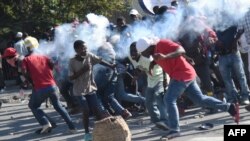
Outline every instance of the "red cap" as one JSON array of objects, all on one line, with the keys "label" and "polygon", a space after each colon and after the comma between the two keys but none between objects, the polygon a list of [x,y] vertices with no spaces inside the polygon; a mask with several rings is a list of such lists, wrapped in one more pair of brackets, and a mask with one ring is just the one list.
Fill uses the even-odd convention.
[{"label": "red cap", "polygon": [[16,49],[15,49],[11,47],[7,48],[6,48],[2,57],[3,58],[10,57],[14,56],[13,57],[17,55],[17,53]]}]

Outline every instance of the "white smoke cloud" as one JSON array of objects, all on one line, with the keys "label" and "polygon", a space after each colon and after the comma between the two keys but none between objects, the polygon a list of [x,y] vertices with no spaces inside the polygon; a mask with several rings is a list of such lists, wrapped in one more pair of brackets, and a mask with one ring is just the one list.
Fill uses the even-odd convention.
[{"label": "white smoke cloud", "polygon": [[[228,26],[229,26],[233,23],[237,23],[244,15],[249,9],[250,5],[250,1],[248,0],[197,0],[189,4],[194,10],[196,12],[197,16],[204,16],[207,18],[207,22],[212,26],[219,30],[220,29],[223,27]],[[223,26],[220,25],[223,24]]]},{"label": "white smoke cloud", "polygon": [[[135,41],[144,36],[148,36],[164,38],[170,38],[176,40],[181,31],[179,27],[186,27],[195,29],[197,31],[202,31],[202,29],[198,29],[199,26],[191,24],[187,26],[183,21],[186,15],[191,15],[195,18],[199,18],[203,20],[212,27],[216,29],[222,29],[240,20],[244,15],[249,8],[250,4],[250,0],[191,0],[188,5],[183,4],[178,7],[174,13],[166,13],[164,16],[164,20],[161,20],[155,23],[150,20],[148,20],[134,24],[132,24],[128,30],[129,35],[115,35],[121,37],[117,38],[111,38],[112,42],[116,42],[116,53],[118,58],[122,58],[128,56],[130,44]],[[68,59],[75,54],[73,47],[74,41],[79,39],[85,41],[88,47],[88,50],[95,53],[97,49],[101,46],[106,39],[106,36],[111,33],[106,29],[109,25],[109,20],[103,16],[91,13],[86,16],[89,22],[90,23],[81,23],[77,26],[73,28],[72,24],[64,24],[57,27],[54,41],[48,43],[44,42],[40,42],[39,53],[47,54],[51,56],[56,55],[63,58]]]},{"label": "white smoke cloud", "polygon": [[91,51],[95,52],[103,43],[106,39],[107,29],[108,24],[109,26],[109,22],[107,18],[103,16],[96,15],[92,13],[89,14],[85,16],[87,17],[89,23],[80,23],[79,25],[75,26],[70,23],[63,24],[57,27],[56,28],[55,33],[55,37],[53,42],[40,41],[40,45],[36,52],[41,54],[45,54],[51,56],[57,56],[61,58],[69,59],[70,57],[74,56],[75,52],[73,48],[73,43],[77,40],[82,40],[86,42],[88,47],[88,50]]}]

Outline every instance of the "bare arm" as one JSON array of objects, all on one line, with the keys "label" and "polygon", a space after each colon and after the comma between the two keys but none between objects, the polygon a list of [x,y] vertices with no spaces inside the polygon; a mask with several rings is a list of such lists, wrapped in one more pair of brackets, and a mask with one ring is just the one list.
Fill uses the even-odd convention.
[{"label": "bare arm", "polygon": [[103,59],[100,63],[100,64],[111,68],[112,69],[114,69],[116,65],[117,64],[111,64],[108,62],[104,60]]},{"label": "bare arm", "polygon": [[154,66],[156,65],[156,62],[155,61],[151,61],[149,67],[149,74],[152,75]]},{"label": "bare arm", "polygon": [[156,54],[153,55],[154,60],[158,60],[167,59],[175,58],[184,54],[185,54],[185,51],[183,47],[181,46],[179,46],[175,51],[167,54],[164,54],[160,53]]}]

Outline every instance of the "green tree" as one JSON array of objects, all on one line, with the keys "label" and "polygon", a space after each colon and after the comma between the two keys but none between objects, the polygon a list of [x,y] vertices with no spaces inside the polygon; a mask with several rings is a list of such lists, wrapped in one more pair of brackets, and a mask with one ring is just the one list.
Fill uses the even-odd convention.
[{"label": "green tree", "polygon": [[56,23],[61,23],[70,22],[74,17],[78,17],[80,20],[84,20],[86,14],[90,13],[94,13],[99,15],[103,15],[110,18],[116,13],[126,12],[128,9],[128,0],[0,0],[0,20],[1,18],[0,27],[0,36],[3,37],[10,31],[25,31],[31,34],[35,30],[43,31],[50,26],[54,25]]}]

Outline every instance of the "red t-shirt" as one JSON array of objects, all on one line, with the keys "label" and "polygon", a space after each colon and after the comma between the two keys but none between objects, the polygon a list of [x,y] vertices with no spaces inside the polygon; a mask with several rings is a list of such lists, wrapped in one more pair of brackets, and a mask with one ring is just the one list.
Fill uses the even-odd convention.
[{"label": "red t-shirt", "polygon": [[23,62],[22,63],[22,69],[27,70],[28,74],[29,73],[34,85],[34,87],[36,90],[42,88],[43,88],[54,85],[56,84],[54,79],[52,69],[49,65],[50,60],[49,59],[48,57],[40,55],[31,55],[29,56],[24,58]]},{"label": "red t-shirt", "polygon": [[[168,73],[171,79],[174,79],[180,81],[187,81],[194,80],[196,76],[196,73],[192,65],[188,63],[184,57],[182,56],[177,56],[179,57],[168,59],[167,59],[156,61],[156,63],[160,65],[166,73]],[[176,51],[177,48],[181,46],[180,45],[170,40],[164,39],[165,40],[160,40],[157,44],[155,48],[154,53],[158,53],[167,54]]]}]

